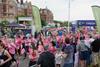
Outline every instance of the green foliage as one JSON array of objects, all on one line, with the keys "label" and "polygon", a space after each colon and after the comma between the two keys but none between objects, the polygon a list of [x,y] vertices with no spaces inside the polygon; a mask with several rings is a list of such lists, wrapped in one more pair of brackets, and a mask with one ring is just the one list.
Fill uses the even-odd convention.
[{"label": "green foliage", "polygon": [[15,17],[17,21],[18,24],[18,17],[27,17],[24,15],[20,15]]},{"label": "green foliage", "polygon": [[[54,20],[55,23],[60,23],[61,27],[68,27],[68,21],[62,21]],[[70,24],[69,24],[70,26],[72,25]]]},{"label": "green foliage", "polygon": [[68,21],[65,21],[61,23],[61,27],[68,27]]},{"label": "green foliage", "polygon": [[41,19],[41,23],[42,27],[46,26],[47,24],[47,22]]},{"label": "green foliage", "polygon": [[63,23],[63,21],[55,20],[53,21],[56,23]]},{"label": "green foliage", "polygon": [[68,22],[70,27],[71,25],[71,23],[67,21],[64,21],[63,26],[69,27],[68,26]]},{"label": "green foliage", "polygon": [[61,27],[65,26],[63,25],[63,21],[55,20],[54,19],[55,25],[56,23],[55,28],[56,26],[57,28],[59,23]]},{"label": "green foliage", "polygon": [[2,20],[4,21],[1,21],[0,26],[3,27],[4,27],[10,23],[6,20]]},{"label": "green foliage", "polygon": [[68,21],[66,21],[62,24],[67,27],[68,27]]},{"label": "green foliage", "polygon": [[27,21],[27,24],[30,25],[33,23],[31,21]]},{"label": "green foliage", "polygon": [[14,17],[16,18],[18,24],[18,16]]}]

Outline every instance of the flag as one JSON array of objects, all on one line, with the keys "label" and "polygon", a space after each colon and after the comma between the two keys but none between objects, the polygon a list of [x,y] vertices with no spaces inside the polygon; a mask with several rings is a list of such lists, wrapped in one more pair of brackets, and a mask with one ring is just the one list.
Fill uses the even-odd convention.
[{"label": "flag", "polygon": [[96,21],[97,27],[98,32],[100,33],[100,6],[92,6],[93,15],[94,15]]},{"label": "flag", "polygon": [[32,8],[32,14],[34,21],[36,31],[38,31],[38,32],[42,29],[41,22],[40,14],[39,9],[38,7],[33,5]]}]

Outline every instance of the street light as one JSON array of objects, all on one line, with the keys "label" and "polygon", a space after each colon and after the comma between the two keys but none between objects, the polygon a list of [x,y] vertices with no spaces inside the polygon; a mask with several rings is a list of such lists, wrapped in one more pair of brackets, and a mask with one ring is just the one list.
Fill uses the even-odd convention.
[{"label": "street light", "polygon": [[47,10],[47,1],[45,0],[45,7]]},{"label": "street light", "polygon": [[68,32],[70,32],[70,0],[68,0]]}]

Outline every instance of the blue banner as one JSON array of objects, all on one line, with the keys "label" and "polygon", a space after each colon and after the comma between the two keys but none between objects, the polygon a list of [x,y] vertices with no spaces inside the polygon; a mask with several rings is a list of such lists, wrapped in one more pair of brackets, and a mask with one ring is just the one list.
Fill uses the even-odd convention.
[{"label": "blue banner", "polygon": [[77,22],[78,26],[96,26],[96,21],[94,20],[78,20]]}]

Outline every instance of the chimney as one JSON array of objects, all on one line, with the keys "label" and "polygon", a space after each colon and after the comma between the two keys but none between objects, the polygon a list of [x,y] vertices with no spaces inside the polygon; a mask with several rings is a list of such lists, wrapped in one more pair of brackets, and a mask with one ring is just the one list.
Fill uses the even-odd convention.
[{"label": "chimney", "polygon": [[21,4],[23,4],[23,0],[21,0]]}]

